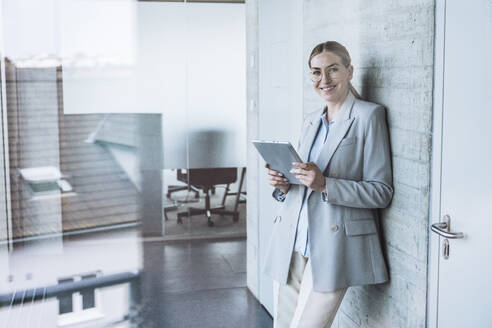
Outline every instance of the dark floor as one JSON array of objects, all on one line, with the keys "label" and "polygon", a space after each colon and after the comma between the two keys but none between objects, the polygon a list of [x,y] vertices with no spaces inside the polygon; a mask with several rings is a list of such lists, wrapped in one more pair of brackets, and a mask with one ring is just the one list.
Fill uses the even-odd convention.
[{"label": "dark floor", "polygon": [[144,263],[142,285],[143,296],[141,314],[144,323],[142,327],[204,327],[253,328],[272,327],[272,320],[270,316],[249,291],[246,286],[246,241],[242,239],[225,241],[192,241],[168,243],[156,242],[144,242]]},{"label": "dark floor", "polygon": [[[246,237],[246,203],[240,203],[237,208],[239,213],[239,219],[236,223],[232,220],[232,216],[228,215],[224,215],[212,214],[212,219],[214,226],[210,227],[207,223],[207,218],[205,214],[197,215],[190,217],[183,217],[181,225],[177,223],[177,212],[187,212],[188,208],[192,207],[201,209],[205,208],[205,195],[201,191],[199,198],[195,199],[193,194],[185,190],[172,193],[172,200],[166,198],[166,204],[172,203],[173,200],[177,201],[179,207],[167,211],[167,216],[168,220],[165,221],[165,233],[164,240],[171,240],[203,238]],[[221,185],[217,187],[217,192],[210,197],[211,206],[214,207],[221,205],[225,187]],[[230,196],[226,198],[225,209],[229,211],[233,211],[235,203],[235,196]]]}]

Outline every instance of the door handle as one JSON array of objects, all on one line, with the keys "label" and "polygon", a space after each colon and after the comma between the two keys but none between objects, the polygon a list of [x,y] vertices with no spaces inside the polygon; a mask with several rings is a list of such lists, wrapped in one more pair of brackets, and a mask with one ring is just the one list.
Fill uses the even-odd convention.
[{"label": "door handle", "polygon": [[461,232],[450,232],[449,229],[449,224],[450,218],[448,214],[443,217],[444,221],[444,222],[433,223],[431,226],[431,230],[441,236],[448,239],[460,239],[464,238],[464,234]]}]

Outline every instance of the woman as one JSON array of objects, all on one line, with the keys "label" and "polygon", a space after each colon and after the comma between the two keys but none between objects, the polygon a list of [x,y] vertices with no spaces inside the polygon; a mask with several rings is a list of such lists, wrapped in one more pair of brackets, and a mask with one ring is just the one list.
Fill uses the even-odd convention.
[{"label": "woman", "polygon": [[315,46],[309,58],[310,75],[315,92],[327,103],[324,107],[308,115],[303,125],[297,151],[305,163],[293,163],[292,171],[303,185],[291,184],[278,172],[267,167],[270,184],[275,188],[273,195],[279,202],[279,211],[276,217],[263,270],[275,280],[274,327],[330,327],[348,286],[384,283],[388,280],[387,270],[381,249],[378,225],[378,209],[387,207],[393,196],[390,147],[384,108],[378,104],[362,101],[350,83],[353,73],[350,57],[345,47],[333,40]]}]

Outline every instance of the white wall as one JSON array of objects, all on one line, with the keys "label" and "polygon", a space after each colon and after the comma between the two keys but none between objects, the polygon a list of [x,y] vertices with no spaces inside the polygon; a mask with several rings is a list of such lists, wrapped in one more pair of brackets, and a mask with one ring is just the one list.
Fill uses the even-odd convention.
[{"label": "white wall", "polygon": [[[276,0],[272,1],[249,2],[249,6],[258,6],[258,41],[257,45],[248,41],[248,55],[257,58],[254,65],[251,57],[248,78],[249,83],[257,83],[257,94],[252,85],[248,86],[248,99],[250,106],[248,113],[248,122],[249,126],[248,141],[254,138],[289,141],[296,145],[302,122],[302,11],[301,2]],[[259,158],[258,153],[250,148],[248,154],[249,181],[248,186],[248,285],[262,303],[272,314],[273,310],[273,295],[272,280],[260,272],[273,223],[274,211],[276,204],[271,196],[273,190],[268,184],[263,160]],[[249,33],[255,33],[255,27],[248,25]],[[257,278],[256,284],[252,276]]]}]

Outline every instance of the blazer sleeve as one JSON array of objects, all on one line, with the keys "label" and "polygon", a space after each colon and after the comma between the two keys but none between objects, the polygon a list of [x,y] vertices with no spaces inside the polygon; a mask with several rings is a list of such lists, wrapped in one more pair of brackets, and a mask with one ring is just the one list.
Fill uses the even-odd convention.
[{"label": "blazer sleeve", "polygon": [[324,200],[332,204],[360,208],[384,208],[388,206],[392,198],[393,194],[391,160],[390,146],[385,111],[384,107],[377,107],[369,116],[365,130],[363,153],[363,175],[361,181],[356,181],[345,179],[326,177],[326,192],[322,195]]}]

